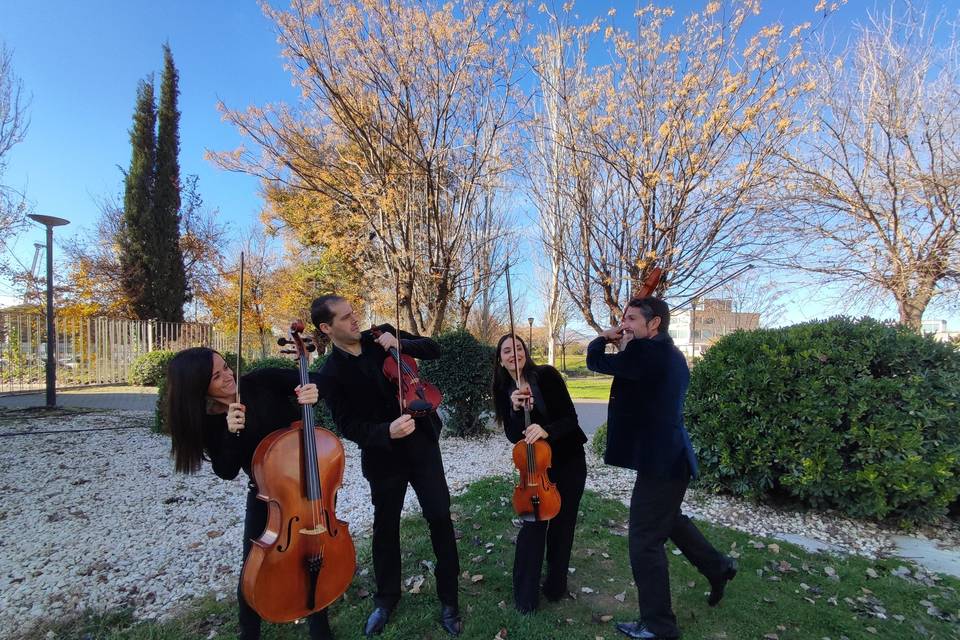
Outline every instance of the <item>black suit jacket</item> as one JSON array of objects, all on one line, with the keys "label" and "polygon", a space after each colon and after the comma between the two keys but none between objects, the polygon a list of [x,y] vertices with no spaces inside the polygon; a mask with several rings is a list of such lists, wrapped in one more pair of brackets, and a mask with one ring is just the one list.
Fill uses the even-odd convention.
[{"label": "black suit jacket", "polygon": [[614,375],[608,408],[606,464],[638,470],[639,476],[654,478],[686,478],[697,473],[696,458],[683,422],[684,399],[689,383],[689,370],[684,356],[675,346],[669,335],[658,333],[653,339],[632,339],[623,351],[616,354],[605,354],[606,340],[601,336],[588,345],[587,366],[593,372]]},{"label": "black suit jacket", "polygon": [[[416,462],[422,456],[425,447],[437,447],[442,424],[436,413],[415,419],[416,427],[412,434],[404,438],[393,440],[389,434],[389,424],[401,414],[396,385],[391,384],[382,373],[382,366],[387,354],[368,331],[361,333],[361,355],[355,356],[335,346],[319,373],[319,385],[337,428],[344,437],[356,443],[361,448],[361,465],[365,477],[370,478],[389,474]],[[400,331],[401,352],[419,359],[435,359],[441,355],[440,347],[431,339]],[[396,335],[396,330],[391,325],[380,325],[381,330]]]}]

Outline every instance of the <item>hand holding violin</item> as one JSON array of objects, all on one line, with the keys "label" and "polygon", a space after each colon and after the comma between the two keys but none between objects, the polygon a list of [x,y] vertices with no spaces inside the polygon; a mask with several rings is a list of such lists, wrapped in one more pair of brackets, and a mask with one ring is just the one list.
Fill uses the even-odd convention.
[{"label": "hand holding violin", "polygon": [[406,437],[415,431],[415,422],[412,416],[408,414],[404,414],[399,417],[390,423],[389,430],[391,440],[392,439],[398,439]]}]

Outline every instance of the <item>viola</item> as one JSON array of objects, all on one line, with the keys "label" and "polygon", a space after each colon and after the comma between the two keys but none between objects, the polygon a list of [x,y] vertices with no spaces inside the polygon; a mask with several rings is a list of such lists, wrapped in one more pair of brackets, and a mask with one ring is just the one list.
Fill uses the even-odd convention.
[{"label": "viola", "polygon": [[[512,501],[515,511],[522,520],[531,521],[551,520],[560,512],[561,500],[559,492],[547,474],[552,462],[552,450],[549,444],[541,439],[531,444],[522,441],[515,443],[512,454],[513,462],[519,473],[519,480],[514,489]],[[514,352],[517,352],[518,343],[514,329],[511,282],[508,265],[505,270],[510,326]],[[524,404],[524,431],[531,425],[530,402]],[[518,388],[522,388],[521,370],[515,357],[515,376]]]},{"label": "viola", "polygon": [[[402,353],[392,346],[388,351],[388,356],[384,361],[382,370],[387,379],[398,388],[398,394],[402,412],[415,417],[422,417],[436,411],[442,401],[442,395],[439,389],[420,378],[416,360],[411,356]],[[372,325],[370,332],[374,338],[379,338],[384,332],[377,327]]]},{"label": "viola", "polygon": [[640,287],[635,293],[634,298],[642,298],[651,297],[659,284],[662,277],[662,269],[658,266],[653,268],[644,280]]},{"label": "viola", "polygon": [[[344,448],[339,438],[330,431],[316,426],[312,405],[301,405],[303,417],[288,428],[273,432],[261,441],[254,454],[251,473],[258,490],[257,498],[268,504],[268,519],[264,532],[253,544],[242,571],[241,582],[244,599],[262,618],[271,622],[290,622],[326,608],[343,594],[351,583],[356,567],[356,552],[346,523],[335,516],[336,494],[342,483],[345,463]],[[315,346],[300,335],[305,327],[300,320],[291,324],[290,340],[280,339],[281,344],[295,344],[298,357],[301,385],[309,384],[306,353]]]},{"label": "viola", "polygon": [[[549,444],[543,440],[537,440],[531,444],[521,441],[514,445],[512,454],[513,462],[519,473],[519,480],[513,491],[512,503],[515,511],[522,520],[531,521],[543,521],[552,519],[558,514],[561,506],[561,498],[555,484],[549,478],[547,472],[552,463],[552,450]],[[531,425],[530,409],[524,406],[524,419],[525,429]]]}]

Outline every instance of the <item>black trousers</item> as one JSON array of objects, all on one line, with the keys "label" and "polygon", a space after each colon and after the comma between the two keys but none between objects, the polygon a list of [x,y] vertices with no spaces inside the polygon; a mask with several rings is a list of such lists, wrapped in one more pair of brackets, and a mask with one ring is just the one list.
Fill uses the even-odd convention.
[{"label": "black trousers", "polygon": [[[252,546],[252,540],[259,537],[263,533],[267,519],[267,508],[266,503],[256,498],[256,490],[251,489],[247,496],[244,528],[243,557],[245,562]],[[261,629],[261,618],[246,602],[242,593],[242,579],[237,590],[239,609],[239,640],[259,640]],[[333,637],[329,624],[328,615],[326,609],[308,616],[308,625],[311,640],[327,640]]]},{"label": "black trousers", "polygon": [[439,448],[436,443],[425,440],[417,444],[417,450],[400,451],[394,466],[389,470],[378,469],[375,476],[368,477],[374,511],[372,551],[377,590],[374,596],[375,606],[393,608],[401,597],[401,569],[400,518],[408,484],[413,487],[428,525],[436,562],[434,574],[436,581],[438,598],[443,605],[458,606],[458,587],[459,563],[454,530],[450,514],[450,497]]},{"label": "black trousers", "polygon": [[690,479],[650,479],[637,477],[631,498],[628,543],[631,567],[638,592],[640,619],[652,633],[667,637],[679,637],[679,630],[671,603],[668,563],[663,543],[669,538],[707,580],[718,580],[724,568],[724,557],[704,537],[687,516],[681,514],[681,504]]},{"label": "black trousers", "polygon": [[561,508],[557,516],[550,521],[532,522],[523,522],[517,537],[513,570],[513,586],[515,607],[523,611],[533,611],[539,606],[540,580],[545,555],[547,563],[547,573],[542,592],[549,598],[558,599],[566,593],[568,571],[579,506],[586,480],[586,464],[582,452],[578,456],[551,467],[549,474],[551,479],[557,486],[561,499]]}]

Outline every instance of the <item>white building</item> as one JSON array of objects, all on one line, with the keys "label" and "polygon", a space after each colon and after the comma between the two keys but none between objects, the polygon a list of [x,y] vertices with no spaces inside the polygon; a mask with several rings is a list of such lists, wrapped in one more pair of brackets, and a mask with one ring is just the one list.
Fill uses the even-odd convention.
[{"label": "white building", "polygon": [[921,327],[921,331],[923,335],[932,336],[937,340],[943,342],[948,342],[954,339],[960,338],[960,331],[948,331],[946,320],[927,320],[922,322]]},{"label": "white building", "polygon": [[700,355],[719,338],[739,329],[755,329],[759,327],[760,313],[748,313],[733,311],[732,301],[728,299],[707,299],[697,302],[695,309],[686,308],[672,313],[669,333],[677,346],[688,358]]}]

